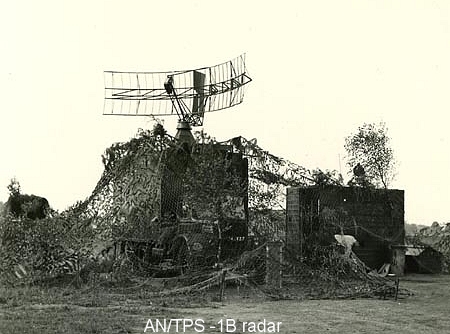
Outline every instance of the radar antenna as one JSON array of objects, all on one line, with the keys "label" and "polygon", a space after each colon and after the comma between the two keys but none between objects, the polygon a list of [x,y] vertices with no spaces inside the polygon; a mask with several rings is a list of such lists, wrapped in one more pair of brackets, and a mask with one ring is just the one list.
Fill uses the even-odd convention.
[{"label": "radar antenna", "polygon": [[164,72],[129,72],[105,71],[105,96],[104,115],[139,116],[165,116],[177,114],[179,119],[178,130],[182,129],[190,131],[191,126],[202,126],[205,112],[210,112],[225,109],[240,104],[243,100],[244,86],[251,81],[245,66],[245,54],[232,60],[212,67],[206,67],[193,70],[188,70]]}]

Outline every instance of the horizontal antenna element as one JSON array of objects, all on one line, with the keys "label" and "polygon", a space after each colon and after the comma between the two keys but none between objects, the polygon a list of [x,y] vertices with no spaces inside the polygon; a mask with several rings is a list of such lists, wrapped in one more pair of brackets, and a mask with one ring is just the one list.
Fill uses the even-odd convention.
[{"label": "horizontal antenna element", "polygon": [[250,82],[245,65],[244,54],[232,60],[212,67],[207,67],[194,70],[190,70],[166,72],[127,72],[105,71],[105,96],[104,115],[149,116],[163,116],[177,114],[180,120],[189,122],[192,126],[202,126],[204,113],[229,108],[242,102],[244,93],[243,86]]}]

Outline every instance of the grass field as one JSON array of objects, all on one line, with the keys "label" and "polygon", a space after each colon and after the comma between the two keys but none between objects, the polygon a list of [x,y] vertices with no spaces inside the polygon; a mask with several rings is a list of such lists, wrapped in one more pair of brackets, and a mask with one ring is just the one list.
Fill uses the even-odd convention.
[{"label": "grass field", "polygon": [[[185,333],[215,333],[226,332],[225,320],[229,319],[230,326],[234,320],[237,328],[229,326],[229,332],[243,333],[243,322],[247,322],[245,332],[263,332],[263,323],[258,329],[257,324],[266,320],[266,331],[277,328],[268,326],[270,322],[279,323],[279,333],[406,333],[450,333],[450,275],[433,276],[418,275],[401,278],[400,286],[412,290],[415,295],[395,301],[391,299],[317,300],[296,300],[270,301],[259,295],[252,294],[249,299],[241,290],[238,294],[235,287],[226,291],[226,299],[221,303],[213,301],[216,294],[159,298],[153,297],[148,288],[127,290],[119,288],[84,287],[78,290],[67,286],[58,288],[26,287],[10,289],[0,288],[0,334],[19,333],[143,333],[146,325],[156,325],[156,320],[183,318],[188,319],[201,319],[203,327],[187,328]],[[169,333],[183,332],[181,322],[177,332],[173,326]],[[150,326],[145,331],[150,334],[154,332]],[[224,318],[222,330],[219,321]],[[255,328],[250,322],[255,322]]]}]

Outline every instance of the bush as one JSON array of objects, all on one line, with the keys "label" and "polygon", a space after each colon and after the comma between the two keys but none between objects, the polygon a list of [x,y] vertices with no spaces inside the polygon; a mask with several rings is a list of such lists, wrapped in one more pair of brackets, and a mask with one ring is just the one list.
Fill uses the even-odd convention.
[{"label": "bush", "polygon": [[51,276],[56,276],[66,269],[79,270],[79,264],[90,256],[87,246],[93,238],[93,229],[88,222],[79,221],[76,217],[67,214],[59,214],[54,217],[34,220],[27,218],[16,219],[10,216],[0,217],[0,275],[4,281],[11,283],[16,282],[30,282],[40,278],[45,278]]}]

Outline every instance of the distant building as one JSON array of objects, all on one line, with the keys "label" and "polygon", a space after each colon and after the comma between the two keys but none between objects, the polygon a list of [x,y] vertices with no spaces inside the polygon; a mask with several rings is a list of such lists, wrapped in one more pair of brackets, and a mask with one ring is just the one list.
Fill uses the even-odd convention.
[{"label": "distant building", "polygon": [[442,253],[428,246],[405,246],[405,273],[416,273],[431,274],[442,273],[444,266],[444,257]]}]

